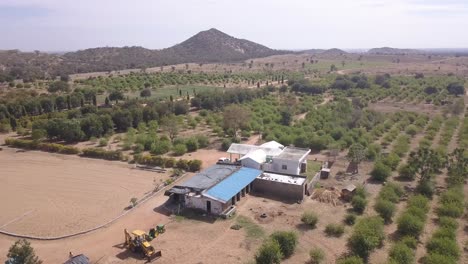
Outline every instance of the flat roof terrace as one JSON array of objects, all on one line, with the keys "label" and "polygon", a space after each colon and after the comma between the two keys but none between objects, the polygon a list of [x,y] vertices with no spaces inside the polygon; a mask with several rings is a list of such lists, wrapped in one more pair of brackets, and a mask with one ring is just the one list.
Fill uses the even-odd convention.
[{"label": "flat roof terrace", "polygon": [[299,161],[303,159],[310,153],[310,149],[299,148],[293,147],[285,147],[282,152],[274,158],[276,158],[286,160],[297,160]]},{"label": "flat roof terrace", "polygon": [[297,185],[301,185],[305,182],[306,178],[304,177],[299,177],[288,175],[278,174],[274,173],[264,172],[263,174],[257,177],[257,179],[258,179],[277,182],[281,183]]}]

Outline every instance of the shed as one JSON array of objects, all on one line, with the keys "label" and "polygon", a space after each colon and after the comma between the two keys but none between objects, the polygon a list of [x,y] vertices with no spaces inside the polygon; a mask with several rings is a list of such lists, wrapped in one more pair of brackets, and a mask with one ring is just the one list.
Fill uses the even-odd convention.
[{"label": "shed", "polygon": [[73,256],[68,260],[63,264],[89,264],[89,258],[82,254],[75,256]]},{"label": "shed", "polygon": [[330,168],[322,168],[320,172],[320,177],[321,179],[325,179],[329,178],[330,172]]},{"label": "shed", "polygon": [[250,152],[245,155],[241,158],[238,160],[241,162],[242,166],[255,169],[261,169],[263,163],[267,162],[266,161],[267,156],[265,151],[261,149],[257,149]]},{"label": "shed", "polygon": [[276,149],[274,148],[280,149],[284,149],[284,145],[281,144],[275,141],[270,141],[265,143],[264,143],[260,145],[262,147]]},{"label": "shed", "polygon": [[341,190],[341,196],[344,200],[349,201],[351,200],[355,192],[356,188],[357,187],[353,184],[349,184]]}]

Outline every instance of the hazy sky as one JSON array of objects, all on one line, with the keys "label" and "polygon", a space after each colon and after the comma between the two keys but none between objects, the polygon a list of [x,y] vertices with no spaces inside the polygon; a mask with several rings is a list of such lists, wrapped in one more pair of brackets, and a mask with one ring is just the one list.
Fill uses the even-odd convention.
[{"label": "hazy sky", "polygon": [[214,27],[235,37],[248,39],[278,49],[327,48],[366,48],[387,46],[403,48],[468,48],[468,0],[291,0],[113,0],[0,0],[0,49],[42,50],[47,51],[66,51],[101,46],[141,46],[154,49],[168,47],[184,40],[200,31]]}]

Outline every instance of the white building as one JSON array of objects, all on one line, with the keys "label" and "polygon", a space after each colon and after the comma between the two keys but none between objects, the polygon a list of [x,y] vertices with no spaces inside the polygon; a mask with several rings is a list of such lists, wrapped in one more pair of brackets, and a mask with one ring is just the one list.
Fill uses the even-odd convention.
[{"label": "white building", "polygon": [[310,149],[306,149],[293,147],[285,147],[279,143],[274,141],[270,141],[259,146],[254,145],[240,144],[233,143],[227,151],[229,153],[232,161],[232,155],[238,155],[238,160],[243,166],[260,170],[283,174],[298,175],[306,171],[307,161],[307,157],[310,152]]}]

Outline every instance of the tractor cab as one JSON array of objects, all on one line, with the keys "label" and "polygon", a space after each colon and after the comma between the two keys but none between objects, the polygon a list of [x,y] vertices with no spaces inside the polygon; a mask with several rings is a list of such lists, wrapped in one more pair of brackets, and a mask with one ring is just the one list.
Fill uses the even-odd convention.
[{"label": "tractor cab", "polygon": [[140,230],[135,230],[130,233],[125,229],[124,231],[125,235],[125,246],[126,246],[133,252],[140,252],[150,261],[155,258],[161,256],[161,251],[156,251],[154,248],[148,241],[151,241],[151,239],[144,231]]}]

